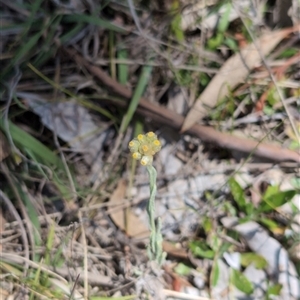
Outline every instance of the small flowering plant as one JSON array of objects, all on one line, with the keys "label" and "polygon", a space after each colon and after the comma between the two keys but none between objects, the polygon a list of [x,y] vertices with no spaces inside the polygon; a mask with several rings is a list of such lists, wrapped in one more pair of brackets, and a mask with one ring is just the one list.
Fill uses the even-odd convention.
[{"label": "small flowering plant", "polygon": [[136,138],[129,142],[129,148],[133,158],[137,160],[140,160],[140,162],[143,166],[147,166],[152,165],[153,160],[153,156],[161,149],[161,144],[156,135],[152,132],[148,132],[146,135],[140,134]]},{"label": "small flowering plant", "polygon": [[161,232],[161,221],[159,218],[157,224],[155,222],[155,197],[157,188],[156,185],[156,180],[157,174],[156,170],[152,165],[153,161],[153,157],[161,148],[161,144],[158,139],[156,134],[152,132],[148,132],[146,135],[140,134],[136,138],[129,142],[129,149],[132,154],[133,159],[139,160],[142,165],[147,167],[150,183],[150,198],[148,202],[147,209],[147,215],[148,213],[150,232],[151,230],[149,244],[147,249],[150,260],[154,260],[160,265],[162,264],[165,258],[165,254],[163,251],[162,244],[163,238]]}]

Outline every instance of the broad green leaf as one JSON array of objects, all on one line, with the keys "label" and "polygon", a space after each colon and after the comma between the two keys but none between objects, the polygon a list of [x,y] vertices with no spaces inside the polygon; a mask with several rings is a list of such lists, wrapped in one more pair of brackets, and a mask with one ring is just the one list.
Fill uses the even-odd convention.
[{"label": "broad green leaf", "polygon": [[267,295],[270,296],[272,295],[279,296],[282,288],[282,285],[280,284],[275,284],[273,285],[269,287],[268,286]]},{"label": "broad green leaf", "polygon": [[239,272],[238,270],[232,269],[231,272],[231,281],[234,286],[241,291],[248,295],[250,295],[253,291],[253,286],[252,284],[243,273]]},{"label": "broad green leaf", "polygon": [[265,198],[267,198],[273,195],[278,193],[279,191],[279,186],[277,185],[269,185],[263,196]]},{"label": "broad green leaf", "polygon": [[280,191],[276,193],[270,195],[266,197],[265,195],[263,196],[262,201],[259,206],[258,209],[260,212],[269,212],[286,203],[290,201],[297,193],[295,190],[289,190],[285,191]]},{"label": "broad green leaf", "polygon": [[183,263],[179,263],[174,269],[174,270],[177,274],[186,276],[190,274],[191,272],[191,270],[192,268],[188,266]]},{"label": "broad green leaf", "polygon": [[189,246],[192,252],[195,256],[211,259],[213,259],[215,255],[215,252],[211,249],[209,248],[207,244],[201,241],[194,241],[190,243]]},{"label": "broad green leaf", "polygon": [[262,269],[266,267],[267,266],[267,262],[264,257],[261,256],[255,253],[241,253],[241,265],[245,267],[250,266],[248,265],[252,264],[258,269]]}]

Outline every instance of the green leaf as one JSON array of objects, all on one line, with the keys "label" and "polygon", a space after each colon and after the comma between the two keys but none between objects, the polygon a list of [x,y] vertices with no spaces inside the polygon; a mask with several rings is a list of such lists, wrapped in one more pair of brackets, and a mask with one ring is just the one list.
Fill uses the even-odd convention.
[{"label": "green leaf", "polygon": [[18,50],[14,53],[13,57],[7,67],[3,70],[1,75],[0,78],[1,80],[11,69],[12,68],[20,63],[24,58],[26,56],[30,55],[31,51],[31,50],[37,43],[44,31],[42,30],[33,35],[31,37],[25,44],[20,46]]},{"label": "green leaf", "polygon": [[227,30],[230,23],[230,18],[229,20],[231,10],[232,8],[232,3],[228,2],[228,3],[224,5],[221,9],[223,10],[223,7],[225,7],[225,12],[224,10],[219,21],[218,26],[218,32],[223,33]]},{"label": "green leaf", "polygon": [[[19,147],[25,149],[29,149],[34,155],[42,160],[46,165],[50,164],[55,166],[58,168],[63,168],[63,164],[59,157],[53,152],[48,148],[32,136],[12,123],[13,122],[8,121],[8,129],[11,136],[15,144]],[[3,118],[0,121],[0,129],[5,133],[5,128]]]},{"label": "green leaf", "polygon": [[282,288],[282,285],[280,284],[275,284],[271,286],[270,286],[267,291],[267,295],[270,296],[272,295],[279,296]]},{"label": "green leaf", "polygon": [[192,269],[192,268],[182,263],[179,263],[174,269],[174,270],[177,274],[186,276],[190,274]]},{"label": "green leaf", "polygon": [[271,107],[268,105],[264,105],[263,111],[265,115],[266,114],[268,116],[272,116],[275,112],[275,110]]},{"label": "green leaf", "polygon": [[211,219],[207,217],[204,217],[203,221],[202,226],[206,234],[209,234],[207,233],[211,232],[212,228],[213,228],[213,224]]},{"label": "green leaf", "polygon": [[39,246],[41,244],[40,229],[40,223],[38,218],[38,214],[33,204],[27,194],[27,193],[24,192],[20,186],[18,190],[27,210],[28,216],[34,228],[33,233],[35,245]]},{"label": "green leaf", "polygon": [[296,151],[300,149],[300,141],[298,141],[292,140],[289,145],[289,149]]},{"label": "green leaf", "polygon": [[233,177],[231,177],[228,182],[229,184],[230,190],[234,200],[237,204],[241,211],[245,212],[247,215],[251,215],[254,209],[252,203],[247,203],[245,196],[244,190],[239,184]]},{"label": "green leaf", "polygon": [[[128,66],[127,64],[123,64],[119,63],[118,66],[118,80],[120,84],[126,85],[126,84],[128,80]],[[127,59],[128,53],[126,49],[120,49],[117,53],[118,60],[119,59],[123,59],[123,60]]]},{"label": "green leaf", "polygon": [[208,47],[210,50],[214,50],[221,45],[224,39],[224,34],[220,33],[216,33],[218,34],[216,36],[209,39],[207,43]]},{"label": "green leaf", "polygon": [[189,247],[194,255],[200,257],[211,259],[213,259],[215,255],[215,252],[211,249],[209,248],[207,244],[201,241],[194,241],[189,244]]},{"label": "green leaf", "polygon": [[218,261],[215,261],[215,262],[212,269],[211,274],[211,283],[213,287],[217,285],[220,273],[220,271]]},{"label": "green leaf", "polygon": [[263,218],[263,217],[258,220],[264,225],[271,231],[273,231],[279,228],[278,224],[274,221],[270,219],[266,218]]},{"label": "green leaf", "polygon": [[250,295],[253,291],[253,286],[252,284],[247,278],[244,274],[237,270],[233,269],[231,271],[231,281],[234,286],[241,291],[248,295]]},{"label": "green leaf", "polygon": [[224,39],[224,44],[228,46],[229,48],[235,52],[237,52],[239,49],[238,45],[236,41],[236,40],[233,39],[229,37],[226,37],[225,41]]},{"label": "green leaf", "polygon": [[289,47],[283,51],[278,57],[278,59],[289,58],[299,53],[299,49],[297,48],[293,48]]},{"label": "green leaf", "polygon": [[72,14],[68,15],[64,15],[63,22],[74,23],[76,24],[82,22],[95,25],[101,27],[101,28],[110,30],[121,33],[126,33],[127,31],[123,28],[114,24],[113,23],[100,18],[100,17],[83,14]]},{"label": "green leaf", "polygon": [[149,80],[152,70],[152,66],[148,65],[145,65],[142,70],[137,86],[134,92],[127,111],[124,115],[120,128],[120,133],[124,133],[132,118],[138,106],[140,100],[145,90]]},{"label": "green leaf", "polygon": [[68,43],[75,35],[81,31],[84,26],[84,24],[82,23],[78,23],[71,29],[65,33],[60,36],[60,41],[62,45],[68,44]]},{"label": "green leaf", "polygon": [[286,203],[290,201],[297,193],[295,190],[280,191],[276,193],[272,194],[270,194],[267,189],[268,195],[266,196],[267,193],[263,196],[262,201],[257,209],[261,212],[269,212]]},{"label": "green leaf", "polygon": [[266,267],[267,266],[267,262],[264,257],[261,256],[255,253],[241,253],[241,265],[245,267],[250,266],[248,265],[252,264],[258,269],[262,269]]},{"label": "green leaf", "polygon": [[180,5],[178,0],[173,0],[172,2],[171,11],[176,12],[176,13],[173,17],[172,21],[171,22],[171,30],[174,34],[176,38],[179,42],[182,42],[184,39],[184,33],[181,27],[181,19],[182,21],[180,10]]},{"label": "green leaf", "polygon": [[279,102],[280,102],[280,97],[278,93],[276,88],[272,88],[268,90],[267,96],[266,98],[268,103],[272,108],[273,106],[273,105]]},{"label": "green leaf", "polygon": [[269,185],[263,196],[265,198],[267,198],[276,194],[279,192],[279,186],[277,185]]}]

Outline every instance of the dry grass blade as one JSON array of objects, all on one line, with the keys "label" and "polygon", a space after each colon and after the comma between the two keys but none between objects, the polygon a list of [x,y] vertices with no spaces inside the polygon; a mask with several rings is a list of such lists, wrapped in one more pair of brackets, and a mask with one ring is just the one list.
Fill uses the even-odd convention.
[{"label": "dry grass blade", "polygon": [[[237,53],[227,60],[220,70],[218,74],[212,79],[207,87],[197,100],[185,119],[181,131],[182,133],[192,127],[195,123],[207,115],[208,110],[212,108],[216,105],[218,100],[228,95],[228,92],[242,82],[253,68],[261,61],[261,55],[268,55],[276,45],[290,33],[292,29],[286,29],[278,31],[269,32],[262,36],[258,41],[247,46],[238,53]],[[258,50],[256,45],[258,45]]]}]

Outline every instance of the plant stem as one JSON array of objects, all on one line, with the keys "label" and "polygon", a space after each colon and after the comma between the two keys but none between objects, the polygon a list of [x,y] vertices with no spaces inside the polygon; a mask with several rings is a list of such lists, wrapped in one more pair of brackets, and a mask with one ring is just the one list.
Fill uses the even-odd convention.
[{"label": "plant stem", "polygon": [[148,255],[151,260],[155,260],[160,266],[163,262],[166,255],[163,253],[162,244],[163,239],[161,232],[161,222],[162,221],[158,220],[158,224],[156,227],[155,220],[155,197],[157,188],[156,185],[156,181],[157,173],[155,168],[150,164],[147,169],[149,175],[150,185],[150,198],[148,202],[147,209],[148,216],[149,220],[149,225],[151,233],[150,234],[150,242],[148,246]]}]

